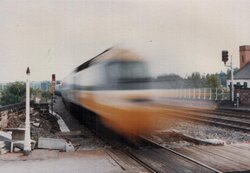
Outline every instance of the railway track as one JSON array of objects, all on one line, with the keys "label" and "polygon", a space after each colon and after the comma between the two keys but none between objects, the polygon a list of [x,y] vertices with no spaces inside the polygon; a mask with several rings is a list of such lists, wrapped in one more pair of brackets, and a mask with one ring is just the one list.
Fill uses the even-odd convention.
[{"label": "railway track", "polygon": [[[135,141],[124,138],[116,134],[104,127],[98,121],[87,125],[87,126],[96,136],[102,140],[112,148],[108,147],[108,153],[114,153],[112,155],[116,155],[122,152],[126,157],[131,159],[138,164],[141,168],[147,172],[154,173],[163,173],[167,172],[174,173],[184,173],[182,172],[195,173],[203,172],[206,173],[216,173],[214,172],[220,173],[220,171],[214,169],[204,164],[187,157],[179,153],[173,151],[169,149],[163,147],[144,138],[143,137],[142,142]],[[117,157],[112,157],[115,161],[123,170],[127,170],[120,161],[115,158]]]},{"label": "railway track", "polygon": [[208,124],[212,124],[218,126],[239,130],[246,132],[250,132],[250,115],[246,113],[244,114],[238,114],[238,112],[229,111],[223,112],[220,110],[210,110],[202,109],[188,108],[173,106],[165,106],[164,108],[166,113],[163,115],[166,115],[183,119],[185,119],[200,122]]},{"label": "railway track", "polygon": [[[107,151],[113,153],[113,155],[119,155],[121,152],[123,156],[112,157],[115,162],[124,170],[131,170],[128,166],[124,166],[123,162],[119,160],[120,157],[129,158],[135,162],[141,167],[144,172],[159,173],[163,173],[167,172],[174,173],[184,173],[182,172],[195,173],[204,172],[213,173],[215,172],[220,173],[221,171],[209,166],[204,162],[199,161],[189,157],[188,156],[165,147],[160,145],[157,143],[148,139],[144,138],[142,143],[133,143],[129,141],[124,140],[123,138],[115,137],[112,135],[110,135],[110,129],[103,129],[99,123],[98,119],[94,118],[94,121],[86,121],[88,122],[92,122],[87,125],[89,127],[91,126],[95,129],[90,130],[96,134],[96,130],[98,131],[97,136],[112,148],[108,147]],[[170,114],[182,114],[185,112],[186,114],[190,113],[194,114],[196,112],[189,110],[182,110],[181,112],[177,112],[172,110]],[[196,113],[200,115],[200,112]]]},{"label": "railway track", "polygon": [[202,110],[196,112],[203,112],[201,113],[216,115],[228,117],[233,117],[238,118],[249,119],[250,121],[250,113],[248,112],[239,112],[230,110],[222,109],[219,109],[215,110],[206,110],[202,111]]},{"label": "railway track", "polygon": [[180,153],[168,148],[161,145],[147,138],[143,137],[140,138],[144,141],[142,142],[148,144],[139,147],[139,149],[130,149],[125,152],[124,153],[135,160],[135,161],[141,165],[150,172],[155,173],[163,173],[167,172],[174,173],[180,173],[185,172],[194,173],[198,172],[217,173],[221,173],[221,171],[220,171],[200,162]]},{"label": "railway track", "polygon": [[146,170],[146,172],[155,173],[181,173],[185,172],[190,173],[198,173],[202,172],[207,173],[222,173],[220,171],[200,162],[180,153],[160,145],[155,142],[143,137],[141,142],[136,144],[138,147],[118,147],[115,145],[116,150],[112,149],[108,149],[108,153],[123,170],[127,170],[125,165],[124,167],[117,157],[112,157],[112,155],[116,155],[122,153],[135,162],[143,169],[141,170]]}]

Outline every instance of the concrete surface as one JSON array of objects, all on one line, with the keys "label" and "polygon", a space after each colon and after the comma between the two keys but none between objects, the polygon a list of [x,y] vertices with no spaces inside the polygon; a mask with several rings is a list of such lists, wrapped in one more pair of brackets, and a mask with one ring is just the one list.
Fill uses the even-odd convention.
[{"label": "concrete surface", "polygon": [[40,137],[38,141],[38,148],[51,149],[63,150],[64,152],[66,149],[66,141],[64,139],[60,139],[48,138]]},{"label": "concrete surface", "polygon": [[31,155],[27,156],[22,156],[22,153],[9,153],[4,155],[0,155],[0,168],[1,172],[6,173],[15,173],[13,172],[23,173],[69,173],[67,172],[74,173],[111,173],[128,172],[123,170],[122,170],[120,166],[103,150],[98,150],[75,152],[71,152],[65,153],[56,151],[40,150],[34,150]]},{"label": "concrete surface", "polygon": [[50,114],[55,115],[53,116],[57,117],[58,121],[57,119],[58,126],[59,125],[61,133],[62,132],[69,132],[70,131],[68,127],[65,123],[61,116],[58,114],[50,110],[49,109]]}]

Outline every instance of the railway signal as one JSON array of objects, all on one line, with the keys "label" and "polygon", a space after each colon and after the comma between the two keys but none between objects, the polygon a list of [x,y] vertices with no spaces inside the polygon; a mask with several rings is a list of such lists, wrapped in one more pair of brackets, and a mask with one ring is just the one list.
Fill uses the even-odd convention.
[{"label": "railway signal", "polygon": [[230,68],[231,72],[231,79],[230,83],[231,95],[231,101],[234,102],[234,94],[233,79],[233,68],[232,59],[232,55],[230,55],[230,59],[231,59],[230,65],[226,65],[226,64],[228,60],[229,54],[228,56],[228,51],[226,50],[222,50],[222,61],[223,61],[225,66]]},{"label": "railway signal", "polygon": [[54,74],[52,74],[52,88],[51,89],[52,93],[51,106],[52,113],[53,115],[53,111],[54,97],[55,91],[56,79],[56,75]]},{"label": "railway signal", "polygon": [[226,66],[226,62],[228,61],[228,51],[224,50],[222,52],[222,60]]}]

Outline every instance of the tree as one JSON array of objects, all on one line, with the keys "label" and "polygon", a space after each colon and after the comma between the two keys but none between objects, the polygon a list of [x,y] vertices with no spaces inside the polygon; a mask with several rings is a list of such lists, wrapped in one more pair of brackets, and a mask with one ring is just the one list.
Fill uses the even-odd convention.
[{"label": "tree", "polygon": [[226,73],[221,71],[219,74],[217,74],[219,78],[220,82],[222,86],[226,87],[227,83],[227,74]]},{"label": "tree", "polygon": [[202,75],[198,72],[193,72],[190,77],[189,75],[187,78],[187,82],[189,85],[189,87],[194,87],[196,88],[203,87],[205,82],[205,76],[200,76]]},{"label": "tree", "polygon": [[171,73],[172,74],[168,74],[160,75],[157,77],[157,80],[166,81],[175,81],[182,80],[182,76],[181,78],[179,75]]},{"label": "tree", "polygon": [[207,86],[207,87],[212,88],[218,88],[220,85],[220,81],[218,75],[214,74],[209,74],[206,76]]},{"label": "tree", "polygon": [[17,103],[25,101],[25,94],[26,90],[25,83],[23,82],[15,82],[13,83],[9,83],[2,92],[2,96],[0,102],[1,105],[5,105]]},{"label": "tree", "polygon": [[52,96],[52,94],[48,91],[44,91],[40,89],[35,88],[37,89],[31,88],[31,95],[34,97],[42,98],[46,99],[50,99]]},{"label": "tree", "polygon": [[41,96],[46,99],[50,99],[52,96],[52,94],[50,92],[46,91],[42,91]]}]

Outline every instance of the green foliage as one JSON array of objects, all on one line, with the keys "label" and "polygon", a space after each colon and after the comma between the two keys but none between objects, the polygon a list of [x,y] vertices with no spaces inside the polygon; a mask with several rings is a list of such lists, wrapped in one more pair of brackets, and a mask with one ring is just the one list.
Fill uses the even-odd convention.
[{"label": "green foliage", "polygon": [[218,75],[214,74],[209,74],[206,76],[207,86],[210,88],[218,88],[220,85],[220,81]]},{"label": "green foliage", "polygon": [[[225,87],[226,85],[226,75],[225,73],[221,73],[202,75],[198,72],[193,72],[193,73],[185,78],[183,78],[176,74],[167,74],[161,75],[157,77],[156,81],[160,81],[171,82],[171,86],[174,86],[174,88],[214,88],[218,88],[221,86],[222,82],[222,80]],[[172,83],[174,82],[175,84]]]},{"label": "green foliage", "polygon": [[200,76],[202,75],[198,72],[194,72],[189,76],[187,77],[186,81],[188,86],[186,87],[191,87],[198,88],[203,87],[206,79],[205,78],[204,76]]},{"label": "green foliage", "polygon": [[[13,82],[15,83],[10,83],[6,85],[6,86],[1,92],[0,105],[2,105],[2,106],[11,104],[23,102],[25,101],[26,93],[26,86],[24,82]],[[47,91],[43,91],[39,89],[35,89],[31,88],[30,91],[31,95],[37,97],[48,99],[49,99],[53,96],[52,95],[51,93]]]},{"label": "green foliage", "polygon": [[167,81],[173,81],[182,80],[182,76],[181,78],[179,75],[171,73],[172,74],[167,74],[161,75],[157,77],[158,80]]},{"label": "green foliage", "polygon": [[6,88],[2,91],[2,96],[0,102],[0,104],[4,106],[5,105],[17,103],[25,101],[25,96],[26,90],[25,83],[23,82],[13,82],[15,83],[11,83],[7,84]]},{"label": "green foliage", "polygon": [[42,91],[41,96],[46,99],[50,99],[52,96],[52,94],[50,92],[46,91]]},{"label": "green foliage", "polygon": [[227,83],[227,74],[221,71],[219,74],[217,74],[219,78],[220,82],[222,86],[226,87]]},{"label": "green foliage", "polygon": [[40,89],[35,89],[31,88],[31,94],[36,97],[42,98],[49,99],[53,96],[52,95],[49,91],[44,91]]},{"label": "green foliage", "polygon": [[30,90],[32,95],[38,97],[40,97],[42,93],[42,90],[38,89],[31,88]]}]

